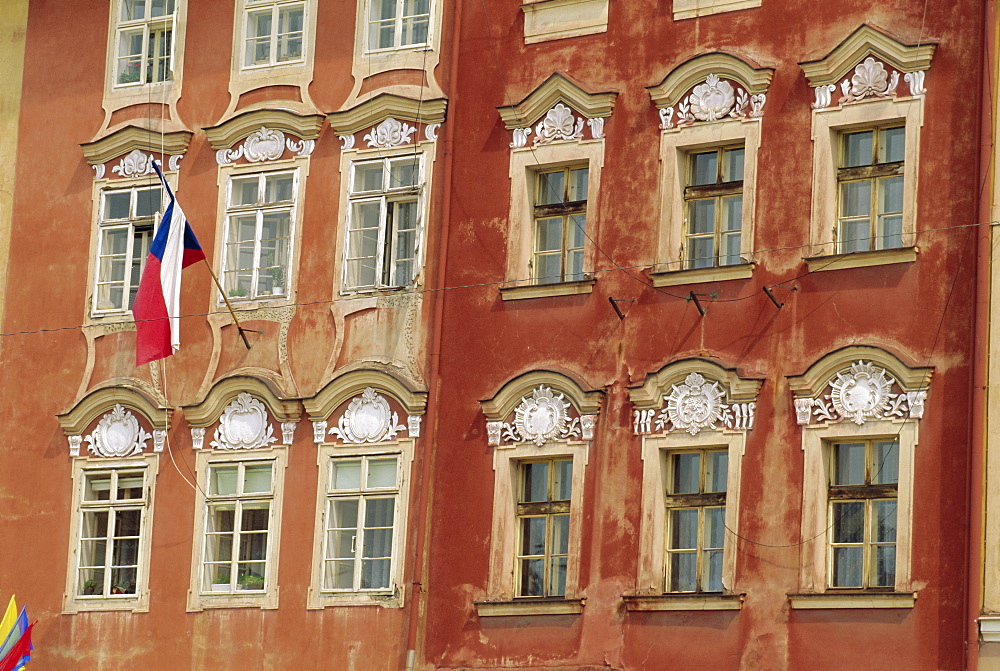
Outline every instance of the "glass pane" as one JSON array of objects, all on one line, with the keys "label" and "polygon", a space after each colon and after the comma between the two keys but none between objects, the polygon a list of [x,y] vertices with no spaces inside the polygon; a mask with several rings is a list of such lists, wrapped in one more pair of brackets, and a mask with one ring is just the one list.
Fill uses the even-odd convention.
[{"label": "glass pane", "polygon": [[95,569],[87,568],[80,571],[79,586],[80,584],[80,594],[85,596],[94,595],[103,595],[104,586],[104,568]]},{"label": "glass pane", "polygon": [[896,128],[882,129],[879,134],[879,163],[885,163],[903,161],[905,156],[905,127],[898,127]]},{"label": "glass pane", "polygon": [[[331,529],[342,529],[357,530],[358,523],[359,499],[339,499],[331,502],[331,518],[329,522]],[[334,556],[342,557],[351,555],[338,553]]]},{"label": "glass pane", "polygon": [[266,569],[266,563],[262,562],[241,562],[238,566],[237,590],[243,590],[260,591],[264,589],[265,585],[264,577]]},{"label": "glass pane", "polygon": [[879,217],[878,234],[876,245],[876,249],[893,249],[902,247],[902,217],[898,215],[890,216]]},{"label": "glass pane", "polygon": [[86,474],[84,489],[84,501],[97,501],[110,500],[111,478],[111,473],[104,473]]},{"label": "glass pane", "polygon": [[232,465],[230,466],[219,466],[211,467],[210,472],[210,494],[215,495],[229,495],[236,494],[237,490],[238,465]]},{"label": "glass pane", "polygon": [[706,465],[705,492],[725,492],[727,488],[728,466],[728,453],[725,451],[714,451],[706,453]]},{"label": "glass pane", "polygon": [[536,205],[543,205],[563,203],[565,198],[565,171],[539,173],[538,177],[536,199]]},{"label": "glass pane", "polygon": [[119,538],[128,537],[138,537],[140,533],[142,512],[138,509],[130,510],[117,510],[115,514],[115,536]]},{"label": "glass pane", "polygon": [[705,200],[697,200],[689,202],[689,210],[688,233],[693,235],[696,234],[709,234],[714,233],[715,227],[715,211],[716,199],[707,199]]},{"label": "glass pane", "polygon": [[896,549],[895,545],[888,545],[874,547],[875,568],[874,575],[874,586],[879,587],[892,587],[895,583],[895,567]]},{"label": "glass pane", "polygon": [[549,500],[548,485],[548,462],[522,463],[522,483],[521,502],[530,502],[545,501]]},{"label": "glass pane", "polygon": [[670,533],[669,548],[673,550],[677,549],[681,550],[688,549],[693,550],[697,548],[698,534],[698,525],[699,509],[675,509],[670,511]]},{"label": "glass pane", "polygon": [[136,582],[137,568],[133,567],[122,567],[112,569],[111,574],[111,594],[132,595],[136,593]]},{"label": "glass pane", "polygon": [[702,185],[715,184],[718,180],[718,152],[714,150],[710,152],[692,154],[690,157],[690,179],[689,184],[693,186]]},{"label": "glass pane", "polygon": [[119,500],[143,499],[143,485],[144,479],[143,472],[139,472],[129,472],[119,473],[117,483],[116,499]]},{"label": "glass pane", "polygon": [[582,168],[578,169],[574,169],[570,171],[570,187],[568,201],[584,201],[588,199],[588,190],[589,168]]},{"label": "glass pane", "polygon": [[363,560],[360,589],[387,589],[390,584],[390,573],[391,559],[375,559],[373,560]]},{"label": "glass pane", "polygon": [[672,553],[669,555],[670,559],[670,578],[669,591],[674,592],[692,592],[696,590],[697,564],[696,552],[687,552],[685,553]]},{"label": "glass pane", "polygon": [[419,159],[414,157],[402,160],[392,161],[390,164],[390,180],[389,189],[414,187],[418,185]]},{"label": "glass pane", "polygon": [[536,255],[534,265],[534,278],[537,284],[541,284],[554,283],[562,281],[562,256],[558,253],[552,253],[544,255]]},{"label": "glass pane", "polygon": [[709,591],[718,592],[723,590],[722,579],[723,553],[721,550],[717,550],[704,553],[704,559],[706,575],[703,581],[702,587],[704,591]]},{"label": "glass pane", "polygon": [[256,176],[249,178],[236,178],[232,179],[231,196],[233,205],[251,205],[258,204],[259,180]]},{"label": "glass pane", "polygon": [[527,517],[522,519],[522,527],[520,549],[520,554],[524,556],[540,556],[545,554],[546,517]]},{"label": "glass pane", "polygon": [[571,499],[572,481],[572,470],[573,464],[572,460],[560,460],[554,462],[553,485],[553,491],[552,496],[553,500],[565,501]]},{"label": "glass pane", "polygon": [[688,253],[687,258],[688,264],[688,268],[699,268],[712,267],[715,261],[714,252],[714,237],[707,237],[689,238],[687,245]]},{"label": "glass pane", "polygon": [[721,247],[719,265],[723,266],[732,265],[737,265],[742,263],[741,250],[741,234],[737,232],[735,233],[726,233],[721,236]]},{"label": "glass pane", "polygon": [[841,217],[866,216],[870,214],[871,202],[871,189],[872,183],[868,180],[863,181],[847,182],[841,184]]},{"label": "glass pane", "polygon": [[874,526],[874,542],[879,543],[896,543],[897,524],[897,502],[894,500],[879,500],[872,503],[872,510]]},{"label": "glass pane", "polygon": [[573,215],[568,218],[568,234],[569,242],[568,246],[570,249],[583,247],[585,242],[586,234],[586,215]]},{"label": "glass pane", "polygon": [[550,554],[557,555],[566,555],[568,552],[568,540],[570,519],[569,515],[553,515],[551,518],[551,531],[552,535],[550,547]]},{"label": "glass pane", "polygon": [[235,527],[235,504],[215,504],[209,506],[208,533],[228,533],[234,531]]},{"label": "glass pane", "polygon": [[326,584],[328,589],[353,589],[354,561],[338,561],[327,563]]},{"label": "glass pane", "polygon": [[293,194],[293,178],[292,174],[279,174],[265,177],[265,194],[264,203],[271,203],[288,201],[292,200]]},{"label": "glass pane", "polygon": [[396,16],[397,0],[371,0],[371,14],[370,19],[374,21],[389,19],[394,19]]},{"label": "glass pane", "polygon": [[402,26],[402,34],[401,45],[411,45],[422,44],[426,42],[428,22],[428,18],[419,18],[417,19],[404,19]]},{"label": "glass pane", "polygon": [[122,0],[121,9],[121,21],[125,22],[127,21],[138,20],[146,18],[146,4],[147,0]]},{"label": "glass pane", "polygon": [[361,460],[337,460],[333,462],[333,468],[332,489],[337,490],[353,490],[360,489],[361,485]]},{"label": "glass pane", "polygon": [[898,441],[878,441],[873,443],[873,466],[871,482],[875,484],[893,484],[898,483]]},{"label": "glass pane", "polygon": [[383,167],[383,163],[380,161],[375,163],[363,163],[354,165],[354,175],[353,192],[355,193],[382,190],[382,181],[384,172]]},{"label": "glass pane", "polygon": [[256,493],[267,492],[271,491],[272,464],[266,463],[264,464],[249,464],[245,466],[244,477],[244,485],[243,492],[248,493]]},{"label": "glass pane", "polygon": [[[366,498],[365,513],[365,528],[392,528],[394,520],[395,497],[390,498]],[[388,551],[384,554],[380,555],[365,555],[368,556],[388,556]]]},{"label": "glass pane", "polygon": [[871,165],[873,158],[872,148],[873,138],[873,131],[868,130],[854,133],[848,133],[843,136],[843,160],[842,167],[854,167]]},{"label": "glass pane", "polygon": [[725,507],[708,507],[704,509],[704,532],[702,541],[704,549],[722,549],[724,545],[725,529]]},{"label": "glass pane", "polygon": [[878,202],[879,214],[895,213],[902,212],[903,206],[903,177],[897,176],[878,180],[879,194]]},{"label": "glass pane", "polygon": [[109,513],[106,509],[102,511],[86,511],[83,515],[83,526],[81,534],[81,538],[106,538],[108,534],[108,519]]},{"label": "glass pane", "polygon": [[841,253],[849,253],[861,251],[868,251],[870,248],[870,220],[866,219],[859,220],[842,220],[840,225],[841,245]]},{"label": "glass pane", "polygon": [[548,596],[565,596],[565,591],[567,564],[567,557],[558,557],[551,560],[551,564]]},{"label": "glass pane", "polygon": [[523,559],[521,563],[520,589],[519,596],[544,596],[544,559]]},{"label": "glass pane", "polygon": [[371,460],[368,463],[368,468],[367,487],[372,488],[383,488],[396,486],[397,463],[395,458]]},{"label": "glass pane", "polygon": [[117,219],[125,219],[129,217],[130,211],[130,192],[116,192],[105,194],[104,220]]},{"label": "glass pane", "polygon": [[583,254],[582,250],[575,250],[567,253],[566,268],[566,272],[563,281],[581,281],[585,278],[582,271],[583,263]]},{"label": "glass pane", "polygon": [[162,199],[161,188],[157,188],[136,190],[136,208],[135,217],[148,217],[152,216],[160,210]]},{"label": "glass pane", "polygon": [[668,493],[677,494],[698,493],[700,489],[701,454],[696,452],[690,453],[676,453],[672,455],[673,466],[672,471],[671,485],[668,489]]},{"label": "glass pane", "polygon": [[862,547],[838,547],[833,549],[833,566],[832,587],[862,587],[862,571],[863,551]]},{"label": "glass pane", "polygon": [[742,195],[738,195],[721,198],[721,231],[740,231],[742,223],[742,209],[743,199]]},{"label": "glass pane", "polygon": [[563,220],[559,217],[543,219],[536,220],[536,233],[535,252],[562,250],[562,230]]},{"label": "glass pane", "polygon": [[837,543],[863,543],[864,536],[865,503],[861,501],[852,501],[848,502],[835,502],[831,504],[832,518],[832,542]]},{"label": "glass pane", "polygon": [[831,485],[866,485],[865,474],[865,443],[841,443],[834,446],[834,471]]},{"label": "glass pane", "polygon": [[742,181],[744,178],[744,156],[745,152],[743,147],[724,150],[723,155],[723,168],[722,181],[727,182]]}]

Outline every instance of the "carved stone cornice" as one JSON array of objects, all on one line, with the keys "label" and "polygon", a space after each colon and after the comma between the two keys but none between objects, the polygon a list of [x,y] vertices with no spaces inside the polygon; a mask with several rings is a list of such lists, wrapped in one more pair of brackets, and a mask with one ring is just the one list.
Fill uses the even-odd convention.
[{"label": "carved stone cornice", "polygon": [[638,409],[649,409],[659,407],[662,400],[675,384],[682,383],[691,373],[697,373],[709,378],[721,381],[728,390],[727,402],[750,402],[755,400],[763,383],[762,379],[740,377],[735,369],[727,369],[715,362],[700,358],[688,358],[668,364],[655,373],[647,375],[641,386],[629,388],[628,393],[632,404]]},{"label": "carved stone cornice", "polygon": [[610,117],[618,94],[613,92],[590,93],[561,73],[553,74],[520,102],[514,105],[498,107],[501,118],[508,130],[528,127],[534,124],[561,102],[566,104],[580,114],[589,119]]},{"label": "carved stone cornice", "polygon": [[149,390],[145,389],[142,382],[134,379],[121,378],[112,380],[113,384],[91,391],[66,412],[56,416],[61,428],[66,434],[79,436],[96,418],[114,410],[117,404],[141,414],[154,430],[164,430],[168,428],[172,411],[161,404]]},{"label": "carved stone cornice", "polygon": [[850,367],[853,363],[863,360],[888,371],[904,392],[925,391],[929,386],[933,372],[932,367],[910,367],[894,355],[880,348],[869,346],[854,345],[829,353],[811,366],[801,375],[787,377],[789,388],[795,396],[818,397],[839,371]]},{"label": "carved stone cornice", "polygon": [[765,94],[769,86],[773,72],[772,68],[760,67],[727,53],[716,52],[700,55],[692,58],[673,69],[659,84],[647,88],[652,99],[657,108],[662,109],[672,107],[695,86],[703,82],[712,75],[739,82],[750,96]]},{"label": "carved stone cornice", "polygon": [[303,401],[303,406],[312,422],[326,421],[334,411],[347,400],[362,394],[369,388],[386,393],[399,403],[409,415],[421,415],[426,411],[427,393],[397,374],[374,368],[360,368],[340,374],[328,383],[312,398]]},{"label": "carved stone cornice", "polygon": [[198,428],[208,427],[220,418],[225,408],[244,392],[262,400],[278,422],[294,422],[300,419],[302,412],[302,405],[298,399],[289,399],[281,396],[276,385],[270,381],[246,375],[237,375],[217,381],[201,403],[184,407],[184,416],[190,426]]},{"label": "carved stone cornice", "polygon": [[869,55],[885,62],[900,72],[909,73],[929,69],[936,46],[936,43],[922,43],[918,45],[907,45],[866,24],[860,27],[822,59],[799,63],[811,87],[835,85],[841,80],[849,76],[852,70]]},{"label": "carved stone cornice", "polygon": [[389,93],[383,93],[373,97],[346,110],[329,113],[327,117],[334,132],[339,135],[351,134],[368,127],[375,126],[389,118],[425,124],[442,124],[445,120],[448,100],[444,98],[425,100],[413,99]]},{"label": "carved stone cornice", "polygon": [[566,374],[549,370],[528,372],[509,381],[491,398],[480,401],[483,412],[488,421],[503,421],[510,415],[526,396],[531,396],[535,390],[541,387],[550,388],[563,393],[570,399],[580,415],[595,415],[599,412],[603,392],[598,390],[584,391],[589,385],[580,382]]},{"label": "carved stone cornice", "polygon": [[166,132],[161,135],[159,131],[140,127],[135,125],[128,125],[104,137],[80,145],[86,159],[90,165],[100,165],[135,150],[159,153],[166,155],[181,155],[185,153],[193,133],[185,130]]},{"label": "carved stone cornice", "polygon": [[319,136],[325,117],[320,114],[300,114],[289,110],[273,108],[265,108],[240,113],[218,125],[203,129],[212,148],[217,151],[230,148],[240,141],[259,131],[262,127],[292,134],[305,141],[316,140]]}]

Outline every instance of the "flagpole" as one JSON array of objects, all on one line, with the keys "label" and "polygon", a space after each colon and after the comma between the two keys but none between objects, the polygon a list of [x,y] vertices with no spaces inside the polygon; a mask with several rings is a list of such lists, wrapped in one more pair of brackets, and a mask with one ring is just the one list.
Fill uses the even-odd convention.
[{"label": "flagpole", "polygon": [[250,350],[251,346],[240,323],[230,302],[221,284],[212,267],[208,262],[207,258],[203,258],[203,260],[231,315],[238,330],[246,349]]}]

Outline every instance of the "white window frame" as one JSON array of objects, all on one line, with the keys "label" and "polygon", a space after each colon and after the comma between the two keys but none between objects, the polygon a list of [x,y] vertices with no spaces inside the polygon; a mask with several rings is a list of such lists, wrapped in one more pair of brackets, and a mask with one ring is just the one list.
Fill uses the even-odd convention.
[{"label": "white window frame", "polygon": [[[287,448],[283,445],[265,449],[246,450],[229,453],[198,451],[196,458],[196,469],[198,480],[195,504],[194,536],[190,584],[187,603],[187,612],[194,612],[212,608],[257,607],[263,609],[273,609],[278,607],[278,585],[279,557],[285,469],[287,465]],[[269,462],[273,464],[264,586],[262,590],[239,590],[215,592],[204,588],[205,565],[204,560],[207,543],[207,519],[210,496],[210,466]],[[234,557],[239,549],[234,546]]]},{"label": "white window frame", "polygon": [[[116,0],[113,5],[114,34],[111,75],[113,89],[126,89],[152,85],[167,84],[173,80],[178,10],[181,0],[163,0],[164,3],[174,3],[173,11],[160,17],[128,20],[122,19],[123,6],[129,0]],[[139,78],[133,82],[120,82],[119,61],[121,57],[122,42],[126,34],[133,33],[141,29],[143,49],[140,55],[140,64]],[[164,32],[170,30],[169,53],[167,57],[166,78],[147,82],[147,74],[148,62],[151,56],[148,52],[150,34],[155,31]],[[154,0],[145,0],[147,11]]]},{"label": "white window frame", "polygon": [[[422,243],[424,224],[426,159],[422,152],[375,157],[360,157],[350,162],[348,177],[347,206],[345,214],[345,230],[343,248],[342,294],[398,289],[413,285],[421,271]],[[353,231],[354,205],[367,202],[378,202],[380,206],[379,227],[374,285],[348,286],[350,256],[350,235]],[[401,282],[395,275],[397,228],[394,220],[392,232],[388,231],[390,218],[389,207],[398,202],[415,202],[417,211],[415,228],[414,259],[413,276]],[[383,186],[381,191],[355,192],[356,165],[383,162]],[[417,185],[393,188],[390,183],[390,167],[393,162],[399,162],[414,159],[418,165]],[[389,281],[383,282],[388,267]]]},{"label": "white window frame", "polygon": [[393,45],[388,47],[373,48],[371,44],[371,25],[376,22],[372,20],[373,5],[380,0],[363,0],[363,14],[360,20],[362,27],[362,31],[365,54],[376,54],[409,50],[424,50],[431,47],[436,16],[435,5],[442,0],[428,0],[428,13],[412,16],[427,16],[427,32],[426,39],[422,42],[404,45],[400,43],[404,17],[402,13],[408,0],[394,0],[396,7],[396,16],[394,20],[394,34]]},{"label": "white window frame", "polygon": [[[130,458],[111,459],[80,457],[74,459],[72,467],[72,509],[66,582],[62,612],[68,614],[87,611],[118,611],[149,612],[149,572],[152,537],[153,504],[155,500],[155,486],[159,463],[157,454],[149,454]],[[141,507],[142,513],[138,546],[136,593],[131,595],[80,595],[79,568],[83,513],[85,509],[111,509],[120,507],[134,508]],[[140,470],[144,472],[144,493],[142,498],[117,505],[113,502],[84,502],[83,495],[87,475],[96,472],[119,472]]]},{"label": "white window frame", "polygon": [[[303,177],[296,166],[286,166],[278,169],[263,171],[234,171],[226,175],[226,187],[224,193],[224,222],[220,244],[220,280],[227,293],[231,291],[229,287],[228,248],[232,217],[253,213],[256,217],[256,227],[254,253],[254,264],[251,270],[251,290],[248,296],[229,295],[231,302],[257,302],[265,300],[290,300],[293,295],[292,271],[296,266],[296,241],[300,224],[300,217]],[[258,294],[260,271],[260,236],[263,217],[264,213],[283,211],[289,211],[289,225],[284,282],[284,292],[280,294]],[[267,177],[290,172],[292,176],[292,201],[282,201],[274,204],[260,203],[249,206],[232,206],[232,188],[234,180],[245,179],[257,176],[259,184],[258,193],[263,197],[263,185]],[[223,302],[221,294],[218,299],[219,304]]]},{"label": "white window frame", "polygon": [[[242,22],[237,52],[239,69],[245,71],[252,71],[300,65],[308,59],[311,48],[309,42],[312,5],[308,0],[243,0]],[[297,6],[302,8],[301,55],[296,59],[277,60],[278,44],[278,18],[282,10]],[[247,63],[248,44],[255,39],[250,36],[251,14],[257,14],[270,8],[273,30],[269,37],[269,47],[270,55],[267,63]]]},{"label": "white window frame", "polygon": [[[403,579],[406,561],[407,536],[411,479],[410,474],[414,451],[414,440],[402,437],[399,441],[366,445],[337,445],[326,443],[320,445],[317,452],[318,480],[311,577],[307,601],[307,609],[320,609],[332,606],[373,605],[390,608],[399,608],[403,606],[406,591]],[[390,587],[383,590],[345,590],[327,589],[324,580],[324,566],[326,558],[328,502],[337,496],[331,490],[332,464],[334,460],[369,459],[394,456],[397,460],[397,488],[393,490],[386,489],[372,490],[371,494],[394,492],[396,496]],[[357,492],[356,496],[363,497],[367,492]]]}]

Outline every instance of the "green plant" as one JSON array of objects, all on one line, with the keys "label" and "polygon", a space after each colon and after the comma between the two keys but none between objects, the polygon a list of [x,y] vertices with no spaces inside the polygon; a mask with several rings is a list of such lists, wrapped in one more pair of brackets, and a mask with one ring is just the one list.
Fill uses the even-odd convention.
[{"label": "green plant", "polygon": [[92,595],[96,593],[98,588],[98,584],[94,579],[90,579],[84,582],[83,589],[83,593],[86,595]]},{"label": "green plant", "polygon": [[261,590],[264,586],[264,580],[261,576],[250,574],[241,575],[238,581],[240,586],[249,590]]},{"label": "green plant", "polygon": [[247,296],[247,291],[241,287],[237,287],[229,290],[228,294],[230,298],[241,298]]},{"label": "green plant", "polygon": [[230,574],[226,573],[219,573],[214,576],[213,580],[213,584],[230,584]]},{"label": "green plant", "polygon": [[270,269],[269,270],[272,281],[274,287],[285,287],[285,269],[280,266],[276,266],[273,252],[267,252],[265,256],[266,262]]}]

